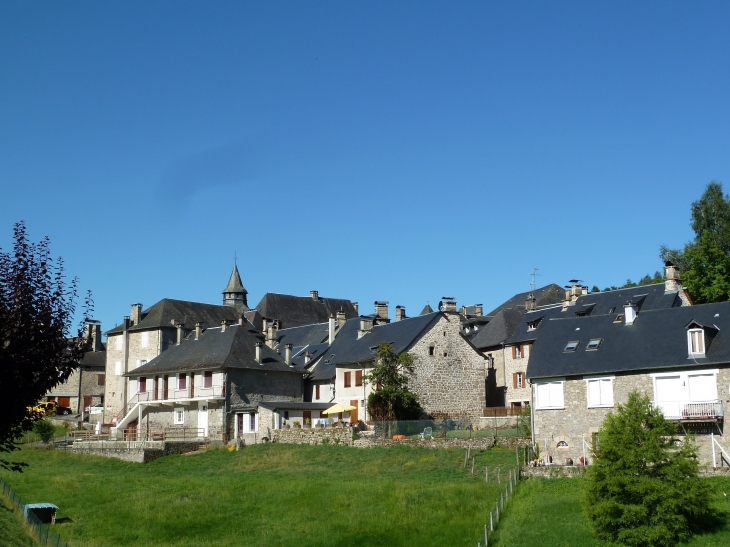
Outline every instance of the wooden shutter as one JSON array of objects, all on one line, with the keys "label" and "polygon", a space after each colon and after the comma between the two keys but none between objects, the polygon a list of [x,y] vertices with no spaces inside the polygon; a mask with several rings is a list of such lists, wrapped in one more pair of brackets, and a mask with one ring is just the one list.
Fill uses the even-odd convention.
[{"label": "wooden shutter", "polygon": [[101,386],[105,385],[105,374],[98,374],[97,379],[97,385]]},{"label": "wooden shutter", "polygon": [[515,359],[517,358],[517,348],[514,344],[512,347],[512,358]]},{"label": "wooden shutter", "polygon": [[358,370],[355,374],[355,385],[358,386],[362,386],[362,370]]},{"label": "wooden shutter", "polygon": [[344,387],[351,387],[351,372],[349,371],[344,373]]},{"label": "wooden shutter", "polygon": [[316,385],[315,386],[315,397],[318,401],[320,398],[320,385],[318,384]]},{"label": "wooden shutter", "polygon": [[513,388],[517,389],[517,373],[513,373]]},{"label": "wooden shutter", "polygon": [[534,344],[530,343],[527,345],[528,351],[528,356],[531,355],[533,345]]}]

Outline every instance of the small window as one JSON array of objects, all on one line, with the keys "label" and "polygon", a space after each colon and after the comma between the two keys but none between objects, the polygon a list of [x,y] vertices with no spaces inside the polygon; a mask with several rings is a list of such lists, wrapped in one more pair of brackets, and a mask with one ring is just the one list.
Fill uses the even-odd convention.
[{"label": "small window", "polygon": [[557,448],[568,448],[568,443],[565,441],[559,441],[557,444]]},{"label": "small window", "polygon": [[146,349],[149,345],[149,332],[143,332],[141,335],[141,347]]},{"label": "small window", "polygon": [[429,356],[434,356],[435,354],[435,347],[433,344],[429,346]]},{"label": "small window", "polygon": [[362,386],[362,370],[359,370],[355,372],[355,385],[358,386]]},{"label": "small window", "polygon": [[174,424],[179,425],[185,424],[184,419],[184,408],[175,408],[174,415]]},{"label": "small window", "polygon": [[601,378],[597,379],[586,379],[587,395],[587,407],[610,407],[614,406],[612,378]]},{"label": "small window", "polygon": [[121,361],[116,361],[115,364],[115,374],[116,376],[120,376],[121,374]]},{"label": "small window", "polygon": [[560,409],[564,408],[563,381],[553,381],[549,382],[538,382],[536,386],[536,409]]},{"label": "small window", "polygon": [[139,380],[139,392],[141,393],[145,393],[146,391],[146,377],[140,377]]},{"label": "small window", "polygon": [[586,347],[586,350],[597,350],[601,344],[602,342],[602,338],[593,338],[595,339],[591,339]]},{"label": "small window", "polygon": [[335,354],[330,354],[330,355],[325,361],[325,363],[330,363],[335,356]]},{"label": "small window", "polygon": [[703,329],[692,329],[688,331],[688,352],[690,356],[696,355],[700,355],[704,356],[705,352],[704,335]]},{"label": "small window", "polygon": [[182,390],[186,389],[187,383],[187,378],[186,374],[183,373],[178,375],[178,389]]},{"label": "small window", "polygon": [[344,373],[344,387],[351,387],[351,372],[349,371]]},{"label": "small window", "polygon": [[203,379],[203,387],[206,388],[212,388],[213,383],[212,382],[213,378],[213,374],[212,371],[205,371],[203,374],[204,378]]},{"label": "small window", "polygon": [[115,343],[116,349],[116,350],[121,351],[123,348],[123,337],[120,335],[119,335],[115,337],[116,345]]},{"label": "small window", "polygon": [[289,413],[290,412],[286,411],[284,413],[284,419],[287,420],[289,419]]},{"label": "small window", "polygon": [[517,388],[523,388],[524,386],[524,375],[522,372],[518,372],[517,375]]},{"label": "small window", "polygon": [[618,314],[614,320],[614,323],[622,323],[624,320],[624,314]]},{"label": "small window", "polygon": [[98,386],[102,386],[105,385],[105,374],[99,374],[97,377],[97,384]]},{"label": "small window", "polygon": [[575,352],[579,345],[579,341],[571,341],[570,340],[564,349],[564,352]]},{"label": "small window", "polygon": [[378,346],[372,346],[368,349],[370,349],[371,354],[375,354],[377,350]]}]

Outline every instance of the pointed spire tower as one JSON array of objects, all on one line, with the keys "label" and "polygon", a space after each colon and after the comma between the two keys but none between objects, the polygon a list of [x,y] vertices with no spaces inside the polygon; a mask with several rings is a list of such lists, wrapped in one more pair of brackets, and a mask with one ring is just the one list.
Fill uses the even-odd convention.
[{"label": "pointed spire tower", "polygon": [[240,274],[234,261],[234,267],[227,285],[223,292],[223,304],[229,306],[235,307],[241,311],[248,311],[249,308],[247,304],[247,292],[242,284]]}]

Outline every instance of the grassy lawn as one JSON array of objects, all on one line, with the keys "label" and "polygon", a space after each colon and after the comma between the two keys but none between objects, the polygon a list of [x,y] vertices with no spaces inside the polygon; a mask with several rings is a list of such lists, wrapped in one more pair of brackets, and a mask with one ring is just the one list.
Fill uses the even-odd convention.
[{"label": "grassy lawn", "polygon": [[[607,543],[598,540],[592,536],[589,524],[581,510],[580,489],[583,479],[531,479],[520,484],[518,492],[505,512],[505,517],[500,523],[493,536],[490,536],[490,546],[524,546],[539,545],[543,547],[562,547],[576,545],[583,547],[609,547]],[[712,533],[694,537],[690,542],[682,545],[689,547],[718,547],[730,545],[730,519],[723,529]],[[719,477],[705,479],[712,482],[723,501],[722,492],[730,492],[730,478]],[[730,502],[720,501],[721,505],[726,511],[730,511]]]},{"label": "grassy lawn", "polygon": [[23,547],[37,547],[38,544],[31,539],[22,521],[22,517],[12,511],[10,503],[0,493],[0,545],[4,546]]},{"label": "grassy lawn", "polygon": [[474,546],[480,540],[484,519],[505,485],[484,482],[484,466],[490,466],[490,476],[500,467],[504,476],[515,464],[515,451],[497,448],[480,452],[472,451],[481,470],[474,477],[463,467],[464,451],[404,447],[361,449],[347,447],[268,444],[248,447],[238,452],[216,449],[190,456],[173,455],[143,465],[55,450],[26,448],[12,455],[30,464],[23,474],[0,473],[29,502],[49,501],[59,506],[58,517],[66,521],[53,527],[71,545],[81,547],[141,545],[168,546],[343,546]]}]

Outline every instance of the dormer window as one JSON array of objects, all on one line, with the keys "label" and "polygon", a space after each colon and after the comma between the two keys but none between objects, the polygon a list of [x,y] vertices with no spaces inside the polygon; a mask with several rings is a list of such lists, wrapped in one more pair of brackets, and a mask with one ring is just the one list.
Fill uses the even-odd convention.
[{"label": "dormer window", "polygon": [[705,356],[705,349],[704,330],[700,328],[697,328],[688,330],[688,352],[689,356]]}]

